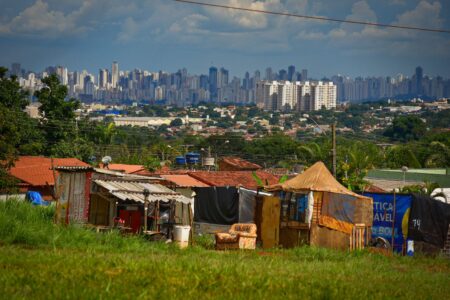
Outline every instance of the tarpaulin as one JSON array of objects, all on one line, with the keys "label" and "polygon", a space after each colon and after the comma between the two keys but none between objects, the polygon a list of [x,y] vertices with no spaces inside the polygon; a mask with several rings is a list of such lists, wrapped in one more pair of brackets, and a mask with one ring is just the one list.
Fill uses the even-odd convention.
[{"label": "tarpaulin", "polygon": [[359,198],[349,195],[330,193],[326,192],[323,197],[322,210],[322,215],[328,216],[333,218],[337,220],[349,223],[354,224],[355,222],[354,218],[356,210],[356,200]]},{"label": "tarpaulin", "polygon": [[344,221],[340,221],[333,218],[325,215],[321,215],[319,218],[319,225],[324,226],[328,228],[336,230],[344,233],[351,234],[354,226],[350,223]]},{"label": "tarpaulin", "polygon": [[312,217],[313,217],[314,205],[314,201],[315,201],[313,192],[309,192],[308,197],[308,203],[307,208],[305,212],[306,216],[306,223],[308,223],[309,227],[311,227]]},{"label": "tarpaulin", "polygon": [[239,195],[239,223],[255,223],[254,216],[256,205],[256,198],[254,198],[258,195],[263,196],[270,196],[273,194],[262,192],[258,192],[254,190],[245,189],[241,187],[238,191]]},{"label": "tarpaulin", "polygon": [[28,191],[26,194],[26,199],[30,201],[33,205],[41,205],[46,206],[50,204],[46,201],[44,201],[40,193],[35,191]]},{"label": "tarpaulin", "polygon": [[414,194],[410,214],[408,230],[408,238],[417,241],[423,241],[442,248],[444,245],[446,239],[450,221],[450,205],[434,199],[426,195],[420,195]]},{"label": "tarpaulin", "polygon": [[206,187],[204,188],[195,188],[195,204],[194,221],[199,222],[215,224],[231,225],[238,222],[239,218],[239,196],[235,187]]},{"label": "tarpaulin", "polygon": [[[408,235],[408,225],[409,213],[411,205],[412,197],[411,195],[400,194],[364,193],[365,196],[373,198],[373,217],[372,238],[383,237],[391,243],[393,242],[393,247],[396,252],[402,252],[403,246]],[[394,240],[392,233],[394,228]]]}]

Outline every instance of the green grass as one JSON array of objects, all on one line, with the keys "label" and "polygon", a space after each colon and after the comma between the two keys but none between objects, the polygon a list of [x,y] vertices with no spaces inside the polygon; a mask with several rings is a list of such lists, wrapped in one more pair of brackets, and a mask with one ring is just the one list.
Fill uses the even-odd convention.
[{"label": "green grass", "polygon": [[228,252],[209,250],[212,245],[208,238],[203,237],[198,240],[197,246],[183,250],[171,245],[148,242],[138,237],[124,238],[117,234],[98,234],[82,228],[54,226],[51,222],[53,213],[52,209],[35,207],[22,203],[0,203],[0,299],[114,299],[119,298],[140,299],[290,299],[311,298],[316,299],[339,298],[383,298],[446,299],[450,293],[450,261],[444,258],[406,257],[387,257],[366,252],[343,252],[308,247],[286,250],[278,249],[267,251],[260,250]]}]

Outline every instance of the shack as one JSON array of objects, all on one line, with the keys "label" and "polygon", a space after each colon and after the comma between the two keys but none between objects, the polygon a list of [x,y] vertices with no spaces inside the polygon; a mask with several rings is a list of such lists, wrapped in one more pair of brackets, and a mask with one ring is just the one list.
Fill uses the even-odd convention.
[{"label": "shack", "polygon": [[[147,223],[147,229],[153,228],[156,231],[161,230],[163,226],[170,227],[176,224],[191,224],[186,215],[179,219],[175,217],[176,203],[180,203],[184,206],[182,210],[191,211],[192,204],[192,200],[160,184],[155,183],[151,183],[147,180],[129,179],[130,180],[116,178],[111,180],[99,179],[93,180],[91,195],[89,218],[89,223],[99,226],[114,226],[118,217],[125,222],[124,226],[128,228],[135,233],[141,232]],[[192,211],[190,214],[192,219]]]},{"label": "shack", "polygon": [[348,190],[337,181],[322,162],[317,162],[303,173],[283,183],[269,186],[265,190],[276,193],[274,197],[265,197],[257,203],[256,222],[263,247],[268,248],[280,245],[287,248],[298,246],[303,244],[340,249],[349,249],[362,248],[370,241],[370,234],[373,217],[373,206],[371,198],[359,195]]},{"label": "shack", "polygon": [[76,223],[87,223],[88,219],[91,179],[94,168],[87,166],[61,166],[53,168],[60,173],[59,175],[55,189],[56,207],[56,215],[55,219],[57,223],[63,224]]}]

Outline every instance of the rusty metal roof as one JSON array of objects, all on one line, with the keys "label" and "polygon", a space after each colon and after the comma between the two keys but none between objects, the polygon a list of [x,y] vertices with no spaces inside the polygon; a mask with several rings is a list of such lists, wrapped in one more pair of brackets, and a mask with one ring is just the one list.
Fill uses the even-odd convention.
[{"label": "rusty metal roof", "polygon": [[184,196],[179,193],[175,192],[164,186],[159,184],[155,184],[139,182],[121,181],[93,180],[96,184],[106,189],[110,193],[114,196],[122,200],[126,201],[126,200],[144,203],[145,198],[143,193],[144,189],[148,189],[150,192],[148,199],[149,202],[161,201],[164,202],[174,201],[181,202],[185,204],[188,204],[192,202],[192,200]]}]

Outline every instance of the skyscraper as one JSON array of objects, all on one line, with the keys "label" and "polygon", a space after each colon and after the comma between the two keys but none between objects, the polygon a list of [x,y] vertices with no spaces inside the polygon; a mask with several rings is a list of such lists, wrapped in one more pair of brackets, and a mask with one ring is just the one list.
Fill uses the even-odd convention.
[{"label": "skyscraper", "polygon": [[267,67],[265,73],[265,77],[264,79],[268,81],[272,81],[273,79],[273,73],[272,68],[268,67],[268,69]]},{"label": "skyscraper", "polygon": [[288,67],[288,80],[290,81],[294,81],[295,68],[296,67],[292,65]]},{"label": "skyscraper", "polygon": [[104,69],[100,69],[99,72],[99,76],[98,83],[100,88],[105,88],[107,87],[108,79],[108,70]]},{"label": "skyscraper", "polygon": [[218,71],[216,67],[210,67],[209,72],[209,89],[211,96],[212,100],[216,99],[217,97],[217,87]]},{"label": "skyscraper", "polygon": [[118,86],[119,78],[119,67],[117,62],[115,60],[112,65],[111,80],[111,84],[113,88],[116,88]]},{"label": "skyscraper", "polygon": [[415,71],[415,86],[416,90],[415,92],[419,95],[421,95],[423,92],[423,71],[422,67],[418,66]]},{"label": "skyscraper", "polygon": [[302,69],[301,74],[301,81],[307,81],[308,79],[308,74],[306,73],[308,73],[307,69]]},{"label": "skyscraper", "polygon": [[12,63],[11,68],[11,75],[14,75],[18,77],[21,75],[21,64],[19,63]]}]

